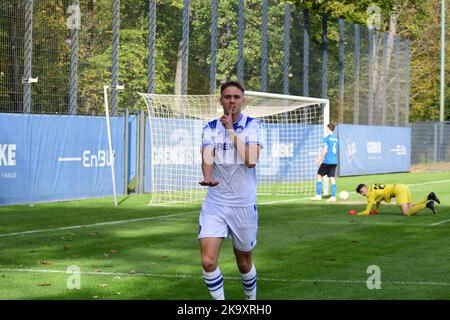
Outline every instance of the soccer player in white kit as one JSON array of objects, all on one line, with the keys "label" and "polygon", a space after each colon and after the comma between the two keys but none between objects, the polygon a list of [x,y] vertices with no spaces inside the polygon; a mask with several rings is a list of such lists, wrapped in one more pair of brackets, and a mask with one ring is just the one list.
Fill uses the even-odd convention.
[{"label": "soccer player in white kit", "polygon": [[244,88],[238,81],[228,81],[221,86],[221,93],[220,102],[223,107],[224,115],[220,118],[208,122],[203,129],[202,138],[202,163],[203,179],[200,184],[209,188],[202,207],[199,219],[199,240],[204,279],[211,295],[216,300],[225,300],[222,274],[218,266],[218,258],[223,239],[231,236],[234,251],[246,298],[250,300],[256,299],[256,286],[257,280],[256,269],[252,261],[252,252],[256,244],[258,225],[258,215],[256,201],[257,181],[255,167],[257,163],[262,145],[262,126],[260,121],[240,113],[244,102]]}]

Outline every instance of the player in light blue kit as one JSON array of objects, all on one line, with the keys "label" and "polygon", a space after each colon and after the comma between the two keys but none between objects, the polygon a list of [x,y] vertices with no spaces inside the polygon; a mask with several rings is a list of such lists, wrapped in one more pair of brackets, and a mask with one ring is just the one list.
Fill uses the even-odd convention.
[{"label": "player in light blue kit", "polygon": [[199,222],[199,240],[204,279],[211,295],[216,301],[225,299],[222,274],[218,266],[218,257],[223,240],[228,237],[232,237],[233,247],[246,298],[250,300],[256,299],[256,269],[252,261],[252,252],[256,244],[258,225],[258,215],[256,201],[257,180],[255,167],[257,163],[262,145],[262,125],[259,121],[241,113],[241,109],[244,103],[244,88],[238,81],[228,81],[221,86],[221,93],[220,102],[225,113],[221,118],[209,121],[203,129],[202,138],[202,163],[203,179],[200,184],[209,188],[200,213]]},{"label": "player in light blue kit", "polygon": [[317,177],[316,186],[316,194],[311,200],[322,200],[322,184],[323,176],[327,175],[329,177],[331,184],[331,197],[326,201],[335,202],[336,200],[336,181],[335,179],[337,163],[338,163],[338,139],[333,133],[335,126],[333,123],[327,124],[327,136],[323,140],[323,146],[322,151],[316,161],[319,166]]}]

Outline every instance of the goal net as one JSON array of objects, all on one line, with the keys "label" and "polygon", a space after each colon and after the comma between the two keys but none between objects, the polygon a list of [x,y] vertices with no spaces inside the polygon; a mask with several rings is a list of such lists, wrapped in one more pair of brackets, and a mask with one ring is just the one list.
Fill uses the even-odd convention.
[{"label": "goal net", "polygon": [[[263,125],[263,148],[256,168],[258,180],[258,195],[281,195],[303,197],[313,195],[315,191],[315,178],[317,171],[316,159],[321,147],[326,126],[329,120],[329,101],[324,99],[245,91],[245,104],[242,108],[242,113],[260,120]],[[207,122],[222,115],[223,111],[217,95],[165,95],[140,93],[147,105],[150,142],[146,142],[147,153],[151,158],[146,162],[145,175],[146,191],[151,193],[150,204],[185,204],[203,200],[207,190],[198,183],[203,179],[201,167],[201,141],[202,129]]]}]

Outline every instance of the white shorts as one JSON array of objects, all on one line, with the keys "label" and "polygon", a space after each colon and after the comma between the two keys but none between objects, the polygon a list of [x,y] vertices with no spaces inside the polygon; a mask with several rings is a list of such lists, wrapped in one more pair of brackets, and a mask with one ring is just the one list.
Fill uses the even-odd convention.
[{"label": "white shorts", "polygon": [[256,245],[257,239],[256,241],[258,226],[258,215],[256,205],[247,207],[230,207],[208,203],[204,203],[199,216],[199,228],[198,239],[207,237],[224,238],[231,237],[235,248],[241,251],[246,252],[252,251]]}]

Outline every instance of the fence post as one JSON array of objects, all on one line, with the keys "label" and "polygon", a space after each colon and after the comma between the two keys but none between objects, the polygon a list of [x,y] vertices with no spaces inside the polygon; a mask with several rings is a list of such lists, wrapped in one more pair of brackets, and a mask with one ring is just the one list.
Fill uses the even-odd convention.
[{"label": "fence post", "polygon": [[268,55],[267,45],[268,39],[267,40],[268,18],[268,0],[263,0],[262,5],[262,46],[261,69],[261,91],[266,93],[267,89],[267,75],[268,67],[267,69]]},{"label": "fence post", "polygon": [[344,80],[344,66],[345,60],[344,41],[345,23],[344,19],[340,18],[339,21],[339,98],[338,119],[338,123],[344,123],[344,85],[345,87]]},{"label": "fence post", "polygon": [[354,51],[355,49],[354,56],[354,83],[355,81],[354,88],[354,107],[353,124],[359,124],[359,106],[360,98],[359,100],[360,80],[360,28],[360,24],[355,24],[355,46]]},{"label": "fence post", "polygon": [[309,15],[309,11],[308,9],[304,9],[303,14],[303,31],[304,39],[303,66],[303,96],[308,97],[309,95],[309,56],[310,36]]},{"label": "fence post", "polygon": [[155,77],[155,50],[156,28],[156,0],[149,0],[149,48],[148,71],[148,83],[147,92],[151,94],[155,92],[155,85],[154,81]]},{"label": "fence post", "polygon": [[369,41],[369,76],[369,80],[368,103],[368,125],[373,125],[373,113],[374,87],[374,31],[373,27],[369,27],[368,31]]},{"label": "fence post", "polygon": [[290,12],[290,7],[289,3],[285,2],[284,13],[284,45],[283,74],[283,93],[285,94],[289,94],[289,76],[290,70],[289,72],[290,49],[290,21],[291,17]]},{"label": "fence post", "polygon": [[328,73],[327,66],[327,58],[328,36],[328,28],[327,30],[328,16],[323,14],[322,19],[322,73],[321,77],[322,87],[322,98],[327,98],[327,77]]},{"label": "fence post", "polygon": [[72,12],[71,19],[75,19],[69,25],[71,36],[71,55],[70,74],[69,87],[70,85],[69,94],[69,114],[73,115],[77,114],[78,107],[77,102],[78,90],[78,65],[79,41],[80,15],[80,11],[79,0],[73,0],[71,8]]},{"label": "fence post", "polygon": [[410,107],[409,103],[410,95],[410,40],[406,38],[405,59],[405,92],[405,127],[407,127],[410,125],[409,121]]},{"label": "fence post", "polygon": [[210,86],[209,92],[211,95],[215,93],[216,87],[217,64],[216,60],[217,56],[217,30],[218,8],[218,0],[211,0],[211,45],[210,52],[211,56],[210,75]]},{"label": "fence post", "polygon": [[381,88],[382,92],[381,96],[382,110],[382,124],[384,127],[387,123],[387,85],[388,71],[387,50],[387,36],[388,36],[387,32],[383,32],[382,36],[383,54],[383,68]]},{"label": "fence post", "polygon": [[244,83],[244,44],[245,24],[245,20],[244,16],[245,8],[245,0],[239,0],[238,17],[238,53],[237,72],[237,76],[238,80],[242,83]]},{"label": "fence post", "polygon": [[111,115],[116,116],[118,113],[118,96],[119,74],[119,53],[120,31],[120,0],[113,0],[113,33],[112,56],[112,72],[111,95]]},{"label": "fence post", "polygon": [[33,41],[32,37],[33,23],[33,0],[26,0],[25,5],[25,27],[24,50],[24,76],[22,82],[24,85],[24,92],[23,113],[31,113],[31,89],[32,67],[32,55]]},{"label": "fence post", "polygon": [[400,51],[400,41],[399,37],[395,37],[394,42],[394,57],[395,71],[394,84],[395,82],[394,89],[394,126],[398,126],[399,124],[399,114],[400,92],[400,57],[399,59]]},{"label": "fence post", "polygon": [[183,16],[182,39],[182,59],[181,92],[182,96],[187,94],[188,70],[188,61],[189,39],[189,14],[190,0],[183,0]]}]

